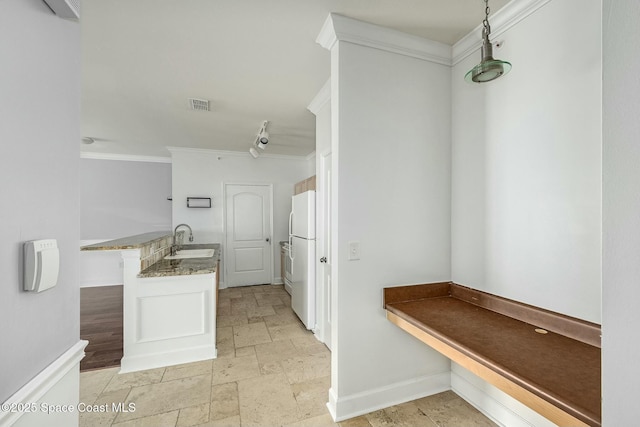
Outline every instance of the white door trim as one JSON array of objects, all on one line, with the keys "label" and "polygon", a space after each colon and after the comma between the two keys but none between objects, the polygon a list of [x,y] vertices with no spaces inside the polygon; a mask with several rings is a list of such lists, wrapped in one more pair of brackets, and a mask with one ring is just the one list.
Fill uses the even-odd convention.
[{"label": "white door trim", "polygon": [[[316,328],[315,332],[319,340],[324,343],[330,348],[332,347],[331,336],[331,316],[328,309],[331,307],[330,295],[327,290],[325,278],[325,271],[327,267],[331,265],[331,248],[329,247],[330,241],[326,240],[327,232],[325,225],[330,221],[330,214],[326,205],[328,185],[326,181],[325,170],[327,163],[327,158],[333,154],[330,148],[323,151],[318,158],[319,160],[319,169],[316,174],[317,178],[316,201],[316,256],[314,261],[316,266]],[[320,257],[327,257],[329,264],[327,265],[320,262]]]},{"label": "white door trim", "polygon": [[[225,282],[228,277],[227,263],[223,261],[229,259],[229,254],[227,244],[227,234],[228,230],[227,221],[227,186],[233,185],[244,186],[259,186],[268,187],[270,200],[269,219],[269,223],[271,239],[271,247],[269,259],[271,271],[270,283],[274,283],[274,276],[275,272],[274,261],[274,248],[278,248],[278,257],[280,252],[279,245],[275,245],[273,233],[274,229],[274,216],[273,212],[274,206],[273,184],[261,182],[223,181],[222,186],[223,232],[224,237],[223,254],[222,270],[224,271]],[[227,288],[226,284],[220,288]]]}]

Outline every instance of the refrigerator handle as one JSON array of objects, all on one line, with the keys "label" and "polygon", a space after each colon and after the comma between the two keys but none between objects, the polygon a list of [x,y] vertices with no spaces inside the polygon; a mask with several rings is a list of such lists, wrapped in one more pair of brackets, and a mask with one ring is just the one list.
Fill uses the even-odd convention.
[{"label": "refrigerator handle", "polygon": [[293,235],[292,234],[292,223],[293,211],[291,211],[289,217],[289,236]]},{"label": "refrigerator handle", "polygon": [[293,255],[292,236],[292,223],[293,211],[291,211],[289,217],[289,239],[288,237],[289,249],[288,253],[289,259],[293,261],[294,257]]}]

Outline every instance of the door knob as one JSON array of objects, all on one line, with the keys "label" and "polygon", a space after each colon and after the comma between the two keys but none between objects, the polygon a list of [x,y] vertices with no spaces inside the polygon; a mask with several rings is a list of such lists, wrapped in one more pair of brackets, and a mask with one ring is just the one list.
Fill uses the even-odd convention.
[{"label": "door knob", "polygon": [[266,239],[266,242],[270,242],[270,238],[268,236]]},{"label": "door knob", "polygon": [[327,261],[327,257],[322,257],[321,259],[320,257],[320,262],[322,263],[326,263]]}]

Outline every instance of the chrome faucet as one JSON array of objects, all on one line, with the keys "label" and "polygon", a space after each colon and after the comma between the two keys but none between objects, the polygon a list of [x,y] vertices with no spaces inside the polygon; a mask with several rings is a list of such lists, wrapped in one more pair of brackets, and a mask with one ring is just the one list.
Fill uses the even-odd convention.
[{"label": "chrome faucet", "polygon": [[171,255],[175,255],[176,254],[178,245],[176,243],[176,237],[178,229],[183,226],[188,228],[189,230],[189,242],[193,242],[194,239],[191,227],[187,224],[183,223],[176,226],[174,230],[173,239],[173,243],[171,247]]}]

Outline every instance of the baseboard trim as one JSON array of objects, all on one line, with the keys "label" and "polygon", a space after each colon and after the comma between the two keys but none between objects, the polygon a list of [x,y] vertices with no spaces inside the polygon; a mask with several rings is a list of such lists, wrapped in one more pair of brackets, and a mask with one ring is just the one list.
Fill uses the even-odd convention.
[{"label": "baseboard trim", "polygon": [[208,346],[193,347],[177,351],[148,354],[125,357],[121,358],[121,365],[120,374],[181,364],[213,359],[217,358],[217,349],[207,345]]},{"label": "baseboard trim", "polygon": [[342,421],[398,404],[443,392],[451,389],[450,371],[416,378],[339,398],[332,387],[329,392],[329,400],[327,406],[331,415],[336,422]]},{"label": "baseboard trim", "polygon": [[452,363],[451,380],[451,389],[462,398],[477,409],[494,422],[500,426],[507,427],[555,427],[556,425],[550,421],[492,385],[471,373],[461,366]]},{"label": "baseboard trim", "polygon": [[329,389],[329,400],[326,405],[329,412],[331,416],[334,421],[338,422],[336,413],[337,401],[337,396],[336,396],[334,388],[333,387]]},{"label": "baseboard trim", "polygon": [[[79,364],[85,354],[84,350],[89,341],[84,340],[80,340],[55,360],[21,388],[3,403],[10,405],[23,403],[22,404],[38,402],[44,395],[52,389],[73,369],[79,369]],[[0,425],[12,425],[18,421],[22,416],[29,413],[20,411],[14,412],[0,411]],[[68,402],[76,404],[79,402]]]},{"label": "baseboard trim", "polygon": [[97,287],[118,286],[123,286],[122,280],[121,279],[119,283],[105,283],[99,282],[91,283],[93,282],[84,283],[80,284],[80,288],[92,288]]}]

